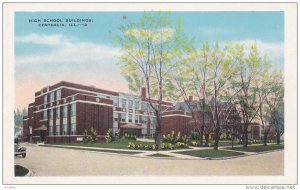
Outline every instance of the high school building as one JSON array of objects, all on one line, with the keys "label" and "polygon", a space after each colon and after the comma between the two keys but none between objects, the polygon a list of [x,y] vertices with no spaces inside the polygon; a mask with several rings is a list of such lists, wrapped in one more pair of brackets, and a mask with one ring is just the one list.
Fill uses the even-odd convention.
[{"label": "high school building", "polygon": [[[100,137],[104,137],[108,129],[112,129],[114,133],[118,132],[122,134],[133,134],[139,137],[153,137],[155,132],[156,120],[154,111],[148,102],[146,95],[146,89],[142,87],[140,96],[124,93],[100,89],[93,86],[87,86],[63,81],[51,86],[46,87],[35,93],[35,101],[29,104],[28,111],[28,116],[23,119],[23,137],[25,141],[32,142],[65,143],[74,143],[83,141],[83,134],[85,130],[95,129]],[[180,102],[175,105],[173,103],[164,101],[162,104],[163,115],[162,116],[162,134],[168,134],[173,131],[188,135],[194,128],[191,115],[184,102]],[[199,119],[203,113],[200,103],[191,100]],[[206,114],[205,121],[205,125],[212,125],[209,114]],[[157,101],[151,100],[154,106],[158,106]]]}]

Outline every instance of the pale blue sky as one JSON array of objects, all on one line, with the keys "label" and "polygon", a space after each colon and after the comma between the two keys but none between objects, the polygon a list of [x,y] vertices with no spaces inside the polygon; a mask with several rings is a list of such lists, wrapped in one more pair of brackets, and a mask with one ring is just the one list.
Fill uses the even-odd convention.
[{"label": "pale blue sky", "polygon": [[[16,91],[28,91],[28,95],[23,95],[23,100],[19,102],[17,97],[17,107],[24,107],[33,100],[33,93],[40,89],[35,89],[63,80],[85,84],[95,85],[101,88],[109,89],[119,91],[126,91],[127,87],[126,82],[120,74],[118,67],[114,64],[116,55],[118,48],[113,42],[112,38],[118,33],[118,26],[127,22],[136,21],[144,12],[17,12],[15,15],[15,63]],[[183,29],[185,34],[196,37],[196,43],[199,45],[205,41],[213,42],[217,40],[221,43],[226,41],[237,42],[242,42],[248,45],[256,41],[259,47],[264,53],[268,53],[269,58],[274,65],[282,65],[284,58],[283,46],[284,42],[284,12],[172,12],[172,18],[181,17]],[[86,27],[39,27],[37,23],[29,23],[29,19],[43,19],[46,18],[74,19],[83,18],[92,19],[93,22]],[[32,80],[35,80],[35,85],[32,84]]]}]

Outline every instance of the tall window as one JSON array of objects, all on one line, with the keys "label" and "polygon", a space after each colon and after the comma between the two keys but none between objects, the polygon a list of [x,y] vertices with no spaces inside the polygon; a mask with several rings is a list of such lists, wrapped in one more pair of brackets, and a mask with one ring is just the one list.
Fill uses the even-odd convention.
[{"label": "tall window", "polygon": [[53,119],[53,109],[50,109],[50,119]]},{"label": "tall window", "polygon": [[126,122],[126,113],[121,113],[121,120],[122,122]]},{"label": "tall window", "polygon": [[51,92],[50,95],[50,102],[53,102],[54,100],[54,92]]},{"label": "tall window", "polygon": [[126,108],[126,99],[122,99],[122,108]]},{"label": "tall window", "polygon": [[47,110],[43,111],[43,119],[46,120],[47,118]]},{"label": "tall window", "polygon": [[75,116],[76,114],[76,103],[72,103],[74,104],[71,104],[71,116]]},{"label": "tall window", "polygon": [[118,113],[113,113],[114,121],[118,121]]},{"label": "tall window", "polygon": [[128,114],[128,122],[132,122],[132,114]]},{"label": "tall window", "polygon": [[147,123],[147,116],[143,116],[142,119],[142,123]]},{"label": "tall window", "polygon": [[72,123],[71,126],[71,135],[76,135],[76,123]]},{"label": "tall window", "polygon": [[135,123],[139,123],[139,116],[137,115],[135,115]]},{"label": "tall window", "polygon": [[63,117],[66,118],[68,114],[68,108],[66,104],[63,108]]},{"label": "tall window", "polygon": [[60,89],[56,91],[56,100],[62,99],[61,98],[61,89]]},{"label": "tall window", "polygon": [[118,106],[118,97],[114,97],[113,100],[113,104],[114,106]]},{"label": "tall window", "polygon": [[129,100],[129,109],[133,109],[133,100]]},{"label": "tall window", "polygon": [[60,135],[60,125],[58,124],[56,124],[56,130],[55,134],[58,135]]},{"label": "tall window", "polygon": [[137,99],[135,102],[135,110],[139,110],[140,103]]},{"label": "tall window", "polygon": [[48,94],[44,95],[44,104],[46,104],[48,100],[47,95]]},{"label": "tall window", "polygon": [[60,118],[60,107],[59,107],[57,108],[56,109],[56,119]]},{"label": "tall window", "polygon": [[50,124],[49,127],[49,135],[52,136],[53,134],[53,124]]},{"label": "tall window", "polygon": [[63,124],[63,135],[67,135],[68,131],[67,128],[67,124]]}]

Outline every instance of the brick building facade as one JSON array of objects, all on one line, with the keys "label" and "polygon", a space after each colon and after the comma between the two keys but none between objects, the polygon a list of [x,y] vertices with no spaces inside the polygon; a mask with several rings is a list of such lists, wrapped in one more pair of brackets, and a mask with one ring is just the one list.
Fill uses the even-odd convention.
[{"label": "brick building facade", "polygon": [[[32,142],[63,143],[75,143],[83,141],[83,134],[85,130],[95,129],[100,138],[104,136],[109,129],[112,129],[114,134],[118,132],[123,135],[127,133],[136,135],[140,137],[153,137],[155,132],[156,123],[156,119],[154,111],[149,104],[146,95],[146,90],[142,87],[140,96],[124,93],[100,89],[93,86],[87,86],[63,81],[51,86],[46,87],[35,93],[35,101],[28,106],[28,116],[24,117],[23,124],[23,137],[25,141]],[[162,116],[162,134],[168,134],[173,131],[188,135],[195,129],[192,118],[191,112],[187,110],[184,102],[180,102],[175,105],[173,103],[164,101],[162,104],[163,115]],[[200,102],[194,101],[195,112],[198,118],[202,118],[203,111]],[[212,125],[209,112],[205,118],[205,123],[208,127]],[[156,101],[152,100],[153,106],[158,106]]]}]

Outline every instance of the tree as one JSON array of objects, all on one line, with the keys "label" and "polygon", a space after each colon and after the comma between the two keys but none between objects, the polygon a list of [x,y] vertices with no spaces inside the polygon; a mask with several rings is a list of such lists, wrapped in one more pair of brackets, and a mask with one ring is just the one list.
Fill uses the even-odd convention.
[{"label": "tree", "polygon": [[283,135],[284,131],[284,106],[283,102],[281,102],[272,113],[271,117],[271,121],[272,125],[275,129],[276,133],[277,144],[279,145],[280,143],[280,137]]},{"label": "tree", "polygon": [[268,106],[268,112],[270,116],[269,118],[270,126],[274,127],[275,128],[277,140],[277,144],[280,144],[280,137],[283,135],[284,131],[284,86],[283,73],[281,69],[277,70],[275,69],[272,74],[272,86],[271,91],[267,98],[266,97],[266,102]]},{"label": "tree", "polygon": [[255,43],[251,47],[248,55],[245,54],[244,48],[243,44],[237,43],[230,51],[233,60],[236,66],[238,72],[238,76],[234,82],[234,88],[237,93],[236,99],[239,103],[238,110],[241,114],[242,119],[243,137],[244,147],[247,147],[248,143],[248,128],[253,120],[257,115],[259,109],[258,102],[257,93],[256,89],[254,85],[254,80],[257,75],[262,67],[262,58]]},{"label": "tree", "polygon": [[154,110],[156,117],[155,144],[160,148],[160,139],[162,124],[162,101],[167,98],[168,94],[166,86],[170,83],[171,77],[169,72],[178,60],[183,49],[183,44],[186,42],[181,31],[181,25],[179,21],[174,24],[174,23],[169,14],[151,12],[147,13],[145,12],[143,16],[136,22],[131,22],[120,27],[121,34],[117,37],[117,41],[121,48],[121,55],[119,56],[121,72],[124,76],[135,79],[134,81],[142,81],[142,86],[146,86],[147,96],[147,100],[151,108]]},{"label": "tree", "polygon": [[211,62],[208,66],[209,85],[207,89],[207,93],[210,97],[210,101],[208,104],[212,117],[214,130],[214,149],[217,150],[220,137],[222,130],[221,131],[222,122],[226,119],[221,117],[224,112],[228,111],[228,102],[230,102],[233,96],[232,92],[230,88],[230,83],[231,79],[235,76],[236,70],[235,66],[231,60],[231,58],[228,53],[228,45],[221,49],[216,41],[211,52]]},{"label": "tree", "polygon": [[21,112],[18,108],[15,112],[14,110],[14,117],[15,131],[14,129],[15,133],[15,134],[19,133],[20,130],[21,132],[23,125],[23,117],[26,116],[27,116],[27,112],[25,108],[23,108]]},{"label": "tree", "polygon": [[258,73],[254,80],[255,89],[257,93],[258,103],[258,117],[260,121],[260,125],[262,129],[264,137],[263,138],[264,145],[267,145],[267,140],[269,132],[271,128],[269,123],[271,114],[269,110],[270,110],[269,104],[267,102],[269,96],[272,91],[272,90],[276,90],[273,87],[276,82],[276,81],[272,80],[272,72],[270,75],[270,66],[265,57],[263,61],[261,69]]}]

